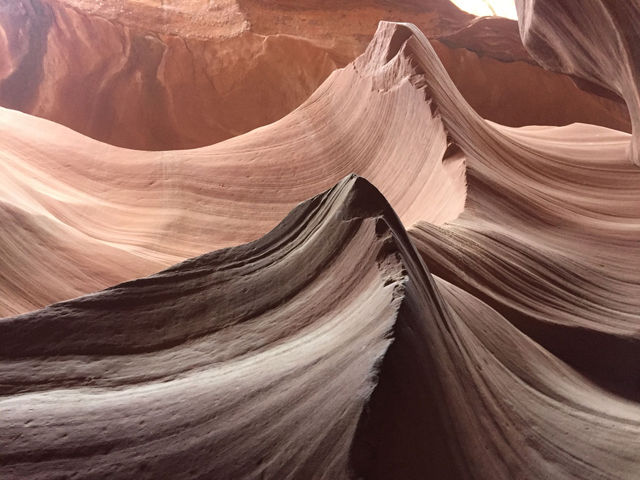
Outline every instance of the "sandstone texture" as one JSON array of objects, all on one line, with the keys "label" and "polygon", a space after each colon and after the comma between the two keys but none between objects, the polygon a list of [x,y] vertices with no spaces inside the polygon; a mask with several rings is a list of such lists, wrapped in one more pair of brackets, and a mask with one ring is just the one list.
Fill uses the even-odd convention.
[{"label": "sandstone texture", "polygon": [[[519,25],[500,19],[474,19],[443,2],[429,15],[409,1],[394,4],[430,24],[438,39],[412,22],[381,21],[369,36],[369,24],[388,3],[374,2],[346,7],[336,2],[162,2],[69,2],[57,5],[80,22],[101,17],[106,31],[94,31],[78,51],[107,36],[114,25],[129,32],[163,26],[152,42],[184,42],[185,32],[218,46],[263,34],[264,39],[283,38],[282,58],[306,58],[318,88],[279,118],[223,141],[191,149],[129,149],[94,139],[59,123],[7,107],[0,112],[0,479],[271,479],[634,480],[640,477],[640,174],[637,155],[638,2],[518,0]],[[511,125],[545,112],[550,123],[576,115],[596,115],[599,108],[617,122],[630,119],[633,131],[590,123]],[[513,83],[512,90],[482,97],[503,123],[477,109],[465,88],[490,91],[491,82]],[[306,83],[287,74],[295,61],[260,60],[283,88]],[[43,85],[61,82],[44,73],[16,89],[41,109]],[[32,50],[17,51],[3,66],[4,88]],[[141,103],[164,95],[130,79],[122,82]],[[261,116],[260,106],[241,95],[228,105]],[[328,61],[325,79],[313,57],[298,51],[301,41]],[[117,114],[130,115],[136,105],[125,96],[110,105]],[[253,79],[232,66],[225,70],[248,88]],[[59,20],[52,23],[69,37],[83,31]],[[18,27],[0,41],[24,35],[30,43],[38,36]],[[145,56],[131,63],[132,73],[147,64]],[[520,104],[500,103],[510,95],[522,96]],[[333,10],[334,31],[322,23]],[[523,42],[506,35],[517,26]],[[537,104],[538,112],[515,114]]]},{"label": "sandstone texture", "polygon": [[454,81],[470,104],[485,118],[508,125],[594,123],[630,132],[628,112],[617,95],[607,98],[580,90],[568,76],[542,70],[524,50],[515,20],[472,17],[445,0],[388,2],[383,0],[347,2],[324,1],[192,0],[0,0],[0,105],[52,120],[103,142],[134,149],[157,150],[192,148],[212,144],[276,121],[304,102],[335,69],[345,66],[364,51],[380,20],[411,21],[429,36]]}]

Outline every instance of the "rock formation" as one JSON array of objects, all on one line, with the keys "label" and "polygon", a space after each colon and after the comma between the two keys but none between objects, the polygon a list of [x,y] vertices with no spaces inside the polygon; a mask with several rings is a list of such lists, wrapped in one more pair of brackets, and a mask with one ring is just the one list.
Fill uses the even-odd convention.
[{"label": "rock formation", "polygon": [[[0,292],[0,340],[0,478],[38,478],[425,479],[636,479],[640,473],[640,169],[634,163],[633,134],[595,125],[510,127],[482,118],[458,90],[436,50],[419,28],[409,23],[381,22],[363,54],[343,68],[333,72],[304,103],[280,120],[215,145],[182,151],[134,151],[102,143],[49,121],[10,109],[2,109],[0,214],[2,218]],[[550,62],[554,52],[573,65],[570,75],[586,77],[585,88],[621,93],[628,105],[629,60],[640,48],[616,22],[604,23],[600,35],[625,45],[610,76],[601,60],[590,64],[561,38],[550,37],[553,22],[569,22],[574,16],[548,18],[549,10],[526,1],[519,4],[525,46]],[[599,7],[580,11],[593,26],[610,3],[594,1]],[[635,18],[640,7],[630,1],[628,18]],[[454,42],[468,34],[459,30],[446,41]]]},{"label": "rock formation", "polygon": [[584,4],[575,0],[560,3],[546,0],[527,0],[517,2],[521,35],[527,48],[538,62],[547,68],[571,74],[614,92],[624,99],[630,114],[634,135],[630,145],[629,155],[634,163],[640,167],[640,52],[638,48],[640,41],[640,10],[637,1],[621,2],[598,0]]},{"label": "rock formation", "polygon": [[[299,202],[333,185],[352,171],[376,183],[407,225],[423,218],[439,224],[457,217],[464,205],[464,160],[456,158],[443,160],[448,140],[441,122],[435,119],[422,90],[411,83],[417,81],[407,59],[399,57],[389,64],[385,58],[364,58],[331,75],[301,107],[276,123],[221,143],[200,149],[168,152],[143,152],[122,149],[94,141],[64,127],[13,111],[3,110],[1,122],[4,176],[0,207],[10,226],[3,231],[3,248],[11,262],[0,272],[0,314],[16,314],[151,273],[191,256],[256,239],[273,227]],[[24,244],[33,245],[30,255],[23,254]],[[401,146],[399,139],[412,140]]]},{"label": "rock formation", "polygon": [[523,50],[514,20],[475,19],[444,0],[389,2],[380,0],[349,2],[232,0],[95,1],[91,0],[0,0],[0,105],[49,119],[99,140],[128,148],[160,150],[206,146],[276,121],[301,104],[335,68],[345,66],[364,51],[380,20],[412,21],[437,43],[438,53],[467,100],[483,117],[512,126],[532,124],[565,124],[580,121],[631,131],[625,107],[619,101],[580,91],[567,76],[543,71]]}]

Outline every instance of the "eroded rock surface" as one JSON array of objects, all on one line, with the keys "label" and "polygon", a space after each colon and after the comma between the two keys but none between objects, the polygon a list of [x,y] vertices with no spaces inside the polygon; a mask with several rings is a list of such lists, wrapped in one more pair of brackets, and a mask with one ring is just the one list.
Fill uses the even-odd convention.
[{"label": "eroded rock surface", "polygon": [[364,51],[380,20],[412,21],[431,38],[444,41],[436,48],[456,83],[473,107],[485,118],[515,126],[531,124],[568,124],[578,120],[630,131],[626,110],[621,102],[581,91],[564,75],[547,72],[535,65],[523,50],[514,20],[476,19],[445,0],[422,2],[388,2],[378,1],[342,2],[188,1],[1,0],[0,13],[0,104],[58,122],[93,138],[119,146],[150,151],[206,146],[276,121],[303,103],[332,71],[349,63]]},{"label": "eroded rock surface", "polygon": [[[499,479],[637,479],[640,472],[640,295],[640,170],[633,162],[632,134],[596,125],[507,127],[481,117],[458,90],[431,43],[415,24],[382,22],[362,55],[328,77],[300,107],[272,124],[209,147],[165,152],[135,151],[104,144],[49,121],[8,109],[2,109],[0,216],[1,293],[0,350],[0,478],[236,478]],[[573,74],[595,85],[588,62],[575,55]],[[620,40],[629,36],[614,21],[599,33]],[[602,88],[613,90],[632,76],[610,75]],[[545,25],[544,10],[533,9],[530,25]],[[595,10],[584,9],[589,26],[599,20]],[[562,52],[562,41],[555,39],[552,51]],[[625,43],[634,56],[638,45]]]}]

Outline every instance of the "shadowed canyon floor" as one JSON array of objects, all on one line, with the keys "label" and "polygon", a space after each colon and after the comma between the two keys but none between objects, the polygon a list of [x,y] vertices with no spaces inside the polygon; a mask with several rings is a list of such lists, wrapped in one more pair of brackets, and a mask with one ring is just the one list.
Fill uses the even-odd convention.
[{"label": "shadowed canyon floor", "polygon": [[[609,113],[627,104],[633,133],[582,123],[560,126],[505,126],[482,117],[454,84],[439,48],[411,23],[381,22],[362,55],[329,75],[300,106],[273,123],[213,145],[188,150],[139,151],[102,143],[56,123],[11,109],[0,110],[0,262],[0,478],[371,479],[640,479],[640,170],[637,164],[638,3],[592,2],[524,0],[517,2],[523,43],[544,66],[584,79],[583,88],[611,94]],[[447,41],[456,42],[470,33],[456,28]],[[167,28],[185,28],[177,15]],[[76,1],[77,13],[91,3]]]}]

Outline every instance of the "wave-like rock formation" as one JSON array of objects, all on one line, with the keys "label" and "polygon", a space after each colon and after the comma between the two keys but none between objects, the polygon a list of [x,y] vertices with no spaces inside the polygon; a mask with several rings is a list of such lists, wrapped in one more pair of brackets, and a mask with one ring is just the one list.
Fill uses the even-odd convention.
[{"label": "wave-like rock formation", "polygon": [[[409,277],[403,258],[411,247],[403,230],[381,195],[366,181],[350,176],[331,190],[298,206],[277,228],[256,242],[198,257],[147,278],[117,286],[99,293],[0,322],[2,366],[0,394],[14,396],[0,400],[2,418],[0,463],[3,478],[34,478],[78,475],[90,478],[345,478],[349,470],[349,453],[363,407],[376,383],[376,375],[399,316],[412,323],[411,313],[400,314]],[[412,250],[410,260],[416,262],[418,257]]]},{"label": "wave-like rock formation", "polygon": [[384,1],[333,2],[304,0],[269,2],[249,0],[138,1],[128,0],[0,0],[0,105],[50,119],[96,139],[128,148],[158,150],[206,146],[276,121],[300,105],[336,68],[345,66],[364,51],[380,20],[410,20],[428,34],[455,82],[472,105],[483,117],[508,125],[547,124],[559,125],[582,121],[630,131],[628,115],[620,102],[582,91],[575,86],[569,76],[547,72],[535,64],[523,49],[515,22],[505,19],[475,19],[446,0],[388,2]]},{"label": "wave-like rock formation", "polygon": [[[44,120],[6,109],[2,111],[2,235],[2,310],[15,316],[0,319],[0,478],[175,478],[558,479],[636,479],[640,474],[640,179],[631,134],[593,125],[506,127],[483,118],[463,99],[427,38],[412,24],[382,22],[363,55],[341,70],[335,71],[303,105],[277,122],[213,146],[174,152],[138,152],[102,144]],[[578,55],[571,61],[592,72],[586,80],[620,93],[621,77],[607,74],[607,63],[589,64]],[[527,25],[550,32],[546,10],[520,3]],[[614,22],[602,26],[601,36],[627,40],[631,34]],[[614,58],[620,71],[638,47],[627,41],[627,54]],[[597,9],[583,9],[590,26],[598,22]],[[564,52],[557,38],[545,52]],[[638,13],[637,3],[629,3],[629,19]],[[145,276],[193,255],[198,255],[158,273]]]},{"label": "wave-like rock formation", "polygon": [[599,389],[520,332],[487,304],[449,283],[431,278],[400,222],[379,192],[365,180],[351,175],[329,191],[297,207],[277,228],[256,242],[198,257],[155,275],[0,322],[2,367],[0,407],[3,413],[1,468],[4,478],[48,478],[64,476],[127,478],[423,478],[427,472],[442,478],[631,478],[637,472],[640,431],[640,407]]},{"label": "wave-like rock formation", "polygon": [[[8,110],[1,111],[3,185],[0,208],[8,226],[2,233],[2,246],[9,262],[0,272],[0,314],[16,314],[151,273],[191,256],[255,239],[267,232],[297,203],[325,189],[353,171],[376,183],[407,225],[424,218],[438,224],[457,217],[464,205],[464,160],[455,156],[443,160],[448,140],[441,122],[435,119],[422,90],[413,84],[417,81],[407,57],[388,59],[385,52],[375,50],[342,70],[336,72],[298,109],[278,122],[233,139],[202,149],[167,152],[141,152],[105,145],[47,121]],[[24,252],[25,244],[32,250],[28,255]]]},{"label": "wave-like rock formation", "polygon": [[572,74],[616,93],[625,100],[632,122],[634,134],[630,147],[630,154],[636,165],[640,166],[640,48],[640,7],[637,1],[615,2],[600,0],[585,3],[574,0],[567,2],[556,2],[548,0],[528,0],[518,2],[521,35],[527,48],[538,62],[547,68]]}]

